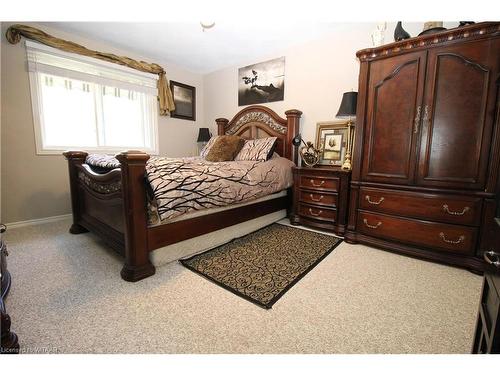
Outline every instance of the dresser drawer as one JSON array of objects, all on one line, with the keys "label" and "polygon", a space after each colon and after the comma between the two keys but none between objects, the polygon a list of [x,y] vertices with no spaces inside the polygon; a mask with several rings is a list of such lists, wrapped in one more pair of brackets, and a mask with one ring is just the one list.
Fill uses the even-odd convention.
[{"label": "dresser drawer", "polygon": [[299,215],[317,220],[327,221],[332,222],[336,221],[337,215],[337,211],[334,209],[328,209],[323,207],[319,207],[301,203],[299,203]]},{"label": "dresser drawer", "polygon": [[360,232],[375,237],[396,240],[400,242],[427,247],[437,248],[454,253],[461,254],[473,255],[477,236],[477,229],[472,227],[447,224],[396,217],[372,212],[358,211],[357,227]]},{"label": "dresser drawer", "polygon": [[317,190],[321,190],[337,192],[339,188],[339,178],[334,178],[330,177],[330,178],[319,176],[300,176],[300,188],[307,188]]},{"label": "dresser drawer", "polygon": [[379,189],[361,188],[359,206],[361,209],[404,216],[451,223],[467,225],[480,225],[482,198],[463,197],[454,195],[417,193]]},{"label": "dresser drawer", "polygon": [[299,199],[301,202],[308,203],[316,205],[323,205],[331,207],[337,207],[337,195],[329,193],[309,190],[302,190],[302,188],[299,192]]}]

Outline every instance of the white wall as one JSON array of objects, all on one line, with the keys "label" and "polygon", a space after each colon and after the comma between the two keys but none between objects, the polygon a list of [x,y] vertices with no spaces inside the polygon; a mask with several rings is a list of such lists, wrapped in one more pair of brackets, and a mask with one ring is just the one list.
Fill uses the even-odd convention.
[{"label": "white wall", "polygon": [[[337,31],[323,38],[277,52],[270,56],[263,56],[259,59],[241,62],[238,66],[233,66],[205,75],[204,79],[205,99],[205,117],[207,123],[214,124],[214,119],[222,116],[229,117],[233,115],[244,107],[238,107],[238,68],[244,66],[279,57],[285,56],[285,93],[284,101],[274,102],[265,104],[283,117],[286,110],[294,108],[302,111],[301,131],[304,139],[314,141],[317,122],[333,120],[337,112],[344,92],[352,90],[357,91],[358,85],[359,64],[355,55],[358,50],[372,47],[371,34],[376,28],[376,23],[346,23],[340,25]],[[423,29],[423,23],[403,23],[403,27],[413,36],[417,36]],[[396,23],[388,23],[385,35],[385,43],[393,43],[393,34]],[[444,27],[455,27],[457,23],[446,23]],[[216,126],[212,125],[212,132],[216,132]]]},{"label": "white wall", "polygon": [[[9,44],[4,35],[10,23],[3,23],[1,29],[1,101],[3,105],[1,113],[2,128],[1,133],[1,178],[2,220],[8,223],[71,213],[67,165],[62,155],[36,155],[29,82],[24,41],[15,45]],[[196,122],[160,116],[158,120],[160,153],[172,157],[193,155],[197,149],[196,139],[198,128],[204,126],[203,97],[203,79],[201,75],[192,73],[179,67],[156,60],[152,60],[145,56],[138,56],[130,52],[116,49],[111,46],[43,26],[33,25],[53,35],[82,44],[92,49],[119,54],[146,61],[156,62],[165,68],[169,79],[195,86],[197,90]]]}]

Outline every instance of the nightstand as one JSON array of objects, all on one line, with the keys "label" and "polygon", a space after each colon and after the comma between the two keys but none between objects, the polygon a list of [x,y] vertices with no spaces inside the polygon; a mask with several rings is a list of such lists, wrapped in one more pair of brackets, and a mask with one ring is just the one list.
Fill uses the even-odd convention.
[{"label": "nightstand", "polygon": [[349,187],[351,171],[342,170],[340,167],[332,167],[323,166],[319,167],[296,167],[292,168],[294,178],[292,214],[290,216],[290,222],[294,225],[302,225],[314,227],[323,230],[331,231],[338,235],[343,236],[347,222],[347,214],[349,195]]}]

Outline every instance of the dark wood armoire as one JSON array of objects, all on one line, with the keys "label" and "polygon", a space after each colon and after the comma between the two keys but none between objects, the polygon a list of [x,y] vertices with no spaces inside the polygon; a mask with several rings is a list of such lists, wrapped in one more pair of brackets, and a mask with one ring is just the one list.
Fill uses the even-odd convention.
[{"label": "dark wood armoire", "polygon": [[493,247],[494,218],[496,209],[495,200],[500,191],[499,173],[500,157],[499,89],[500,85],[500,23],[489,23],[476,24],[360,51],[356,54],[360,61],[360,74],[348,227],[345,237],[348,242],[358,242],[414,256],[481,271],[483,267],[482,254]]}]

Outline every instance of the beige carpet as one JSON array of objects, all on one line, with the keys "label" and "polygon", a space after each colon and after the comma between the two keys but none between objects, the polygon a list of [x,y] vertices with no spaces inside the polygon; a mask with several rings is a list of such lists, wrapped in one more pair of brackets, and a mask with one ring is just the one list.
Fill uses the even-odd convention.
[{"label": "beige carpet", "polygon": [[71,235],[67,232],[69,221],[8,230],[6,237],[10,254],[8,260],[13,279],[13,286],[6,305],[12,318],[12,329],[19,335],[21,347],[28,352],[91,353],[423,353],[469,353],[471,345],[482,278],[467,271],[418,260],[362,246],[343,243],[282,297],[270,310],[265,310],[231,293],[175,263],[158,268],[155,276],[137,283],[128,283],[120,279],[121,260],[91,234]]}]

